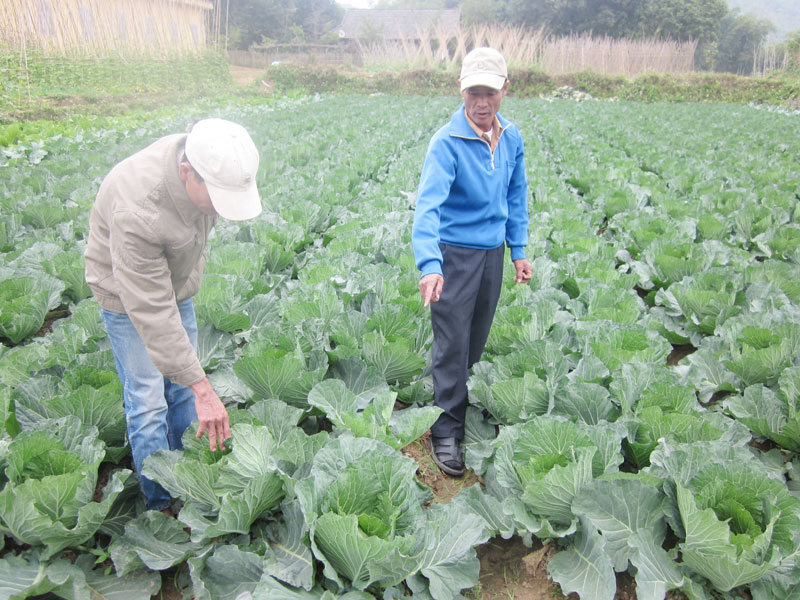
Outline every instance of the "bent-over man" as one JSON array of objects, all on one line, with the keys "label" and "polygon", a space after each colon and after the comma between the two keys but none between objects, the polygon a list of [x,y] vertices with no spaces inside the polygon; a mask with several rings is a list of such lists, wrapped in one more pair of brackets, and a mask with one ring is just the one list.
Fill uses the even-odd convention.
[{"label": "bent-over man", "polygon": [[85,253],[87,282],[99,304],[123,390],[128,439],[147,508],[170,513],[171,498],[163,487],[140,475],[144,458],[160,449],[180,449],[182,435],[195,418],[199,419],[198,440],[207,431],[211,450],[217,450],[231,434],[227,411],[206,377],[197,355],[197,328],[192,298],[200,287],[208,238],[219,216],[233,220],[251,219],[261,213],[261,203],[256,185],[259,153],[247,131],[238,124],[216,118],[197,121],[188,133],[167,135],[116,165],[102,182],[90,215],[88,244]]}]

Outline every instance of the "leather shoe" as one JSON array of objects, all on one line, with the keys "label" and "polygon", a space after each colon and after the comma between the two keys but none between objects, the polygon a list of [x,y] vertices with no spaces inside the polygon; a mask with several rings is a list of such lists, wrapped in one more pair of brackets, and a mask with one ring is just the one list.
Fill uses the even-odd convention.
[{"label": "leather shoe", "polygon": [[454,477],[460,477],[464,475],[464,465],[459,440],[453,437],[441,437],[431,436],[429,439],[431,455],[434,461],[441,471],[447,475]]}]

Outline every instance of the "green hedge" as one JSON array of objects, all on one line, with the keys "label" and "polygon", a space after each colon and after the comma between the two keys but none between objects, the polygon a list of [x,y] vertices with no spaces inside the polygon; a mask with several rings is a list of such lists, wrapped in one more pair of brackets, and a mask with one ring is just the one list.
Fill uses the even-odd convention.
[{"label": "green hedge", "polygon": [[[534,69],[512,69],[509,74],[511,81],[509,95],[524,98],[550,94],[562,87],[567,86],[599,98],[614,98],[645,101],[695,101],[792,105],[800,100],[800,76],[787,76],[760,78],[741,77],[728,74],[702,74],[670,75],[650,73],[631,78],[615,75],[603,75],[591,72],[583,72],[555,77]],[[266,78],[272,82],[277,93],[289,94],[328,93],[375,93],[428,95],[457,94],[456,75],[453,71],[425,69],[401,72],[362,73],[331,68],[279,65],[267,69]]]}]

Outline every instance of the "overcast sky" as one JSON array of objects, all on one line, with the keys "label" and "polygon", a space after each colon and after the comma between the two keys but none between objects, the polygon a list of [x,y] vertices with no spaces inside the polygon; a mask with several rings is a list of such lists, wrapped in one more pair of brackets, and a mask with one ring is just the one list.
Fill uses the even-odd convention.
[{"label": "overcast sky", "polygon": [[336,0],[339,4],[346,8],[348,7],[353,8],[371,8],[375,1],[371,0]]}]

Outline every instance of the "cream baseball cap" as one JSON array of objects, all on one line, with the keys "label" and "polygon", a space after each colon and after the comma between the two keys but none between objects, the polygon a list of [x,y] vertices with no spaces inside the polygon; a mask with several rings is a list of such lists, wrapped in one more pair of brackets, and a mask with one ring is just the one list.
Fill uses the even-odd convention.
[{"label": "cream baseball cap", "polygon": [[497,50],[487,47],[480,47],[472,50],[463,58],[460,77],[461,91],[474,86],[486,86],[498,90],[502,89],[508,77],[506,61],[502,55]]},{"label": "cream baseball cap", "polygon": [[186,156],[190,164],[204,180],[213,206],[219,215],[227,219],[237,221],[254,218],[261,213],[262,207],[256,183],[256,178],[259,162],[259,153],[249,134],[241,125],[220,118],[210,118],[196,122],[187,136],[185,147]]}]

